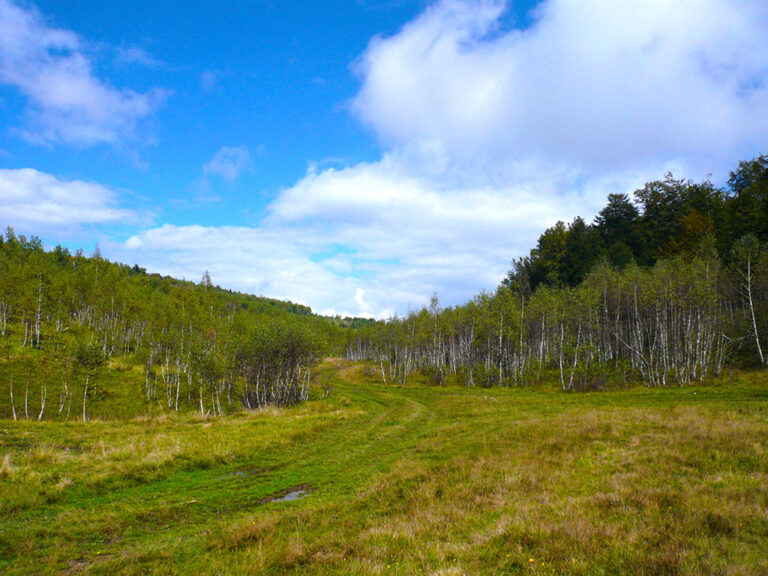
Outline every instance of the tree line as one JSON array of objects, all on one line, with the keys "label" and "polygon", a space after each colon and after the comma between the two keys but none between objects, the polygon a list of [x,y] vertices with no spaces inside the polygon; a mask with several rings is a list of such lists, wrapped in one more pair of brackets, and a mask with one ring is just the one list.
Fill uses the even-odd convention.
[{"label": "tree line", "polygon": [[555,378],[564,389],[599,389],[611,384],[641,382],[649,386],[683,385],[719,374],[725,365],[766,366],[765,342],[768,337],[768,158],[764,156],[740,164],[722,190],[707,181],[699,184],[667,176],[662,180],[648,183],[634,194],[634,202],[626,195],[612,195],[591,225],[578,217],[568,226],[560,222],[544,232],[529,255],[514,261],[512,269],[494,293],[482,293],[465,305],[442,310],[436,295],[428,308],[351,332],[345,352],[349,358],[363,361],[385,381],[403,383],[417,372],[436,384],[452,378],[469,385],[522,385]]},{"label": "tree line", "polygon": [[359,325],[362,321],[328,319],[314,315],[307,306],[232,292],[214,286],[207,271],[198,283],[148,273],[142,268],[109,262],[96,251],[91,257],[59,247],[47,252],[39,238],[17,235],[10,227],[0,239],[0,381],[6,391],[0,404],[0,418],[90,418],[95,402],[133,387],[132,406],[121,405],[118,410],[133,415],[161,406],[165,411],[194,410],[216,415],[244,408],[292,404],[307,399],[312,369],[323,355],[344,345],[344,322]]},{"label": "tree line", "polygon": [[658,261],[680,255],[690,257],[697,253],[704,237],[723,262],[730,263],[734,256],[733,246],[744,236],[752,235],[761,243],[768,242],[768,156],[761,156],[752,160],[741,162],[722,189],[707,180],[698,184],[688,180],[677,180],[670,174],[635,191],[631,200],[627,194],[610,194],[606,205],[589,225],[579,216],[569,224],[559,222],[544,232],[528,256],[515,260],[507,281],[525,281],[531,291],[541,284],[551,286],[578,286],[598,262],[605,260],[620,269],[632,262],[644,267],[652,266]]}]

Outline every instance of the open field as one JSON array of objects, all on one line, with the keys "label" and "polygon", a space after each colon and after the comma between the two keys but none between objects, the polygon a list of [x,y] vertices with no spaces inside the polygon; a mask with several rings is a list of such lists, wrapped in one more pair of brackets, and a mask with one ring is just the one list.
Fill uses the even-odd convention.
[{"label": "open field", "polygon": [[[0,421],[0,572],[7,574],[532,574],[768,574],[768,384],[764,373],[725,377],[717,384],[660,390],[642,388],[587,394],[566,394],[551,388],[481,389],[383,386],[367,379],[358,367],[331,360],[322,366],[309,402],[299,407],[207,419],[188,415],[80,423]],[[294,501],[272,501],[296,488],[310,493]]]}]

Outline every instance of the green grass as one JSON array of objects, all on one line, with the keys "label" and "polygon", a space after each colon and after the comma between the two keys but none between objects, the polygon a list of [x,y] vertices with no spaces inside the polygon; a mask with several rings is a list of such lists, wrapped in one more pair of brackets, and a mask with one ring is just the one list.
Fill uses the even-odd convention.
[{"label": "green grass", "polygon": [[[662,390],[638,389],[569,395],[547,386],[530,389],[469,389],[457,387],[381,386],[356,367],[330,361],[322,368],[310,402],[298,407],[205,419],[189,414],[82,423],[0,421],[0,574],[445,574],[768,574],[768,382],[765,373],[737,374],[705,386]],[[269,498],[301,485],[311,494],[293,502],[272,502]]]}]

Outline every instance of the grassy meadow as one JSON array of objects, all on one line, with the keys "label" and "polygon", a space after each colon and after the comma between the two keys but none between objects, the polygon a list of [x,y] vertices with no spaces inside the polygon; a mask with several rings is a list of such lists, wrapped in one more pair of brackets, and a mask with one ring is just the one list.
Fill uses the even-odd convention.
[{"label": "grassy meadow", "polygon": [[[640,388],[568,395],[552,387],[497,389],[382,385],[356,365],[327,360],[319,371],[309,401],[301,406],[208,418],[190,413],[69,423],[0,420],[0,574],[399,574],[404,575],[553,574],[767,574],[768,562],[768,379],[764,373],[733,373],[707,385],[664,389]],[[296,490],[306,490],[305,497],[285,502],[278,498]]]}]

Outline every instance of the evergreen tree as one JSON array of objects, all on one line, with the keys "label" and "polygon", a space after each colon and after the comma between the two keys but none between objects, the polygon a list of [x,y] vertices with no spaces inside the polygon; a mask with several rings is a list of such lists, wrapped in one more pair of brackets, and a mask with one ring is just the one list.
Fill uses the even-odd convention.
[{"label": "evergreen tree", "polygon": [[640,215],[638,210],[626,194],[609,194],[607,206],[602,209],[595,219],[594,224],[602,239],[603,245],[612,264],[621,267],[626,266],[633,257],[638,259],[641,255],[641,243],[639,226]]}]

